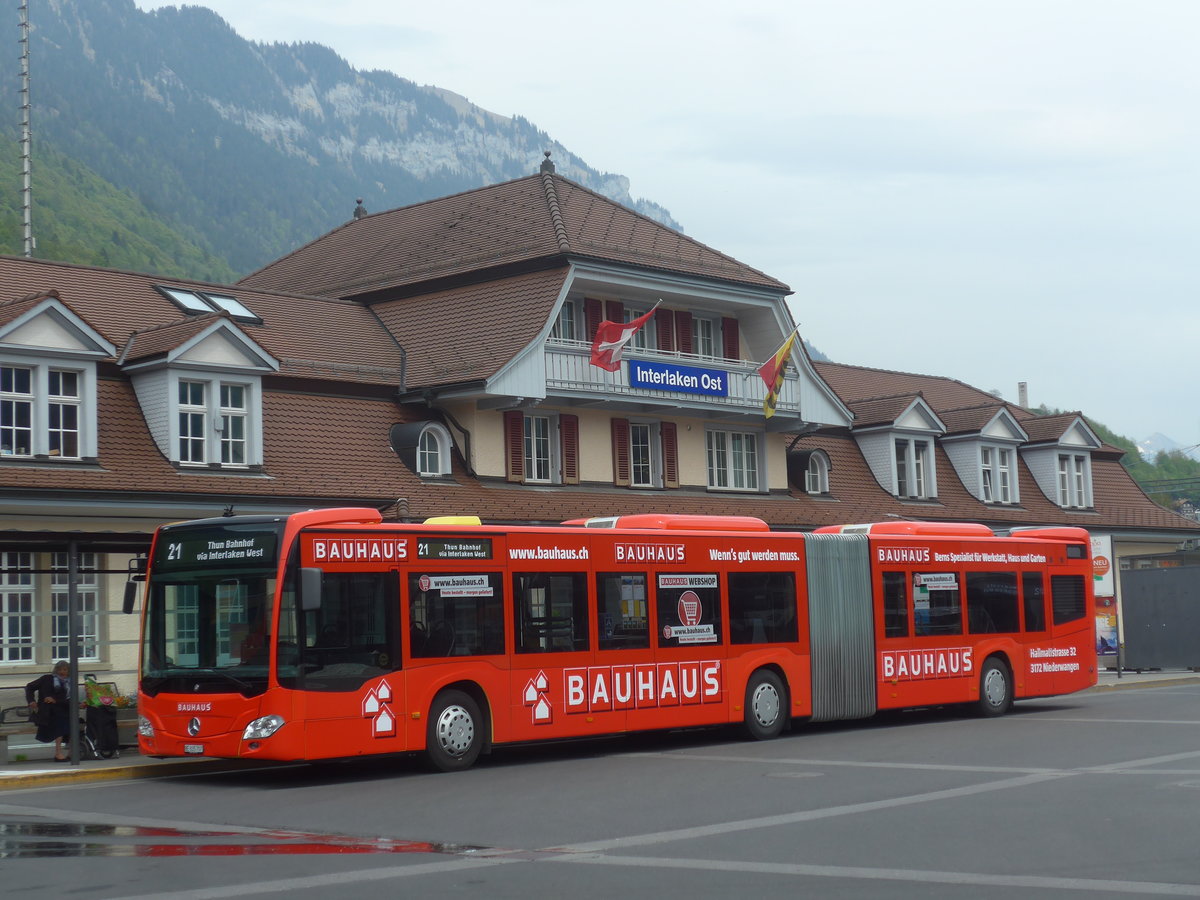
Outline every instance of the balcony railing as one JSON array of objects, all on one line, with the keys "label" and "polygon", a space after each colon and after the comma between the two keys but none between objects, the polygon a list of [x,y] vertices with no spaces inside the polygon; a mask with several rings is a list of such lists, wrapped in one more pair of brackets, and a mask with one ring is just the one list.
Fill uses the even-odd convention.
[{"label": "balcony railing", "polygon": [[[618,404],[657,404],[711,411],[761,416],[767,388],[757,370],[761,363],[705,357],[694,354],[627,347],[620,370],[611,372],[590,364],[590,343],[580,341],[552,339],[545,343],[546,387],[547,395],[591,396]],[[725,373],[726,394],[720,395],[630,385],[629,381],[630,365],[634,360]],[[788,369],[776,410],[779,417],[794,418],[799,414],[800,379],[793,367]]]}]

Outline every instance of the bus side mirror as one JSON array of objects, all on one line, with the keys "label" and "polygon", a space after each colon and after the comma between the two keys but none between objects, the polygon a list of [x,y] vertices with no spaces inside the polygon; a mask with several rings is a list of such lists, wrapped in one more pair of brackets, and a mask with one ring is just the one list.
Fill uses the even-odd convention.
[{"label": "bus side mirror", "polygon": [[323,573],[322,569],[305,567],[300,569],[300,601],[301,609],[306,612],[319,610],[322,602],[322,583]]},{"label": "bus side mirror", "polygon": [[123,613],[127,615],[133,613],[138,595],[138,586],[137,582],[133,580],[128,580],[124,587],[123,608]]},{"label": "bus side mirror", "polygon": [[123,609],[124,614],[132,614],[135,608],[138,594],[138,583],[146,580],[146,573],[148,566],[148,557],[141,555],[127,561],[127,581],[124,588]]}]

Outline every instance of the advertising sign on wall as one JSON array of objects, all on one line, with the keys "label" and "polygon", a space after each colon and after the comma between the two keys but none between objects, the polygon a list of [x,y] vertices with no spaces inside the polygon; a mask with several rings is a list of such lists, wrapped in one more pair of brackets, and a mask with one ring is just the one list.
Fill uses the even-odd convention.
[{"label": "advertising sign on wall", "polygon": [[1091,535],[1091,550],[1093,561],[1093,577],[1094,583],[1097,651],[1098,655],[1116,656],[1118,647],[1117,607],[1113,558],[1112,540],[1110,535]]}]

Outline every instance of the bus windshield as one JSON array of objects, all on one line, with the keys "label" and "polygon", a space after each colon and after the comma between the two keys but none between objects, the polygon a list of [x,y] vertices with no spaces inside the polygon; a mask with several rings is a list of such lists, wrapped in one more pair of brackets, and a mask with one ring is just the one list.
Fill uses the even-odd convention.
[{"label": "bus windshield", "polygon": [[163,528],[151,564],[142,647],[142,690],[150,696],[160,692],[264,694],[268,685],[270,639],[281,524],[272,518],[256,522],[243,520],[228,525],[210,522]]}]

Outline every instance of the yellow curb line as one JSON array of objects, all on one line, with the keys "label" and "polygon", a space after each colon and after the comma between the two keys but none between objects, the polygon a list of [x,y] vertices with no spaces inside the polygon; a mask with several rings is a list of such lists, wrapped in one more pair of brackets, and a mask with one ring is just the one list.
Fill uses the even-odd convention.
[{"label": "yellow curb line", "polygon": [[91,769],[79,767],[64,771],[48,772],[25,775],[0,775],[0,791],[62,783],[99,782],[105,781],[149,779],[186,773],[199,774],[215,772],[242,771],[270,767],[274,763],[254,762],[234,760],[198,760],[169,763],[147,763]]}]

